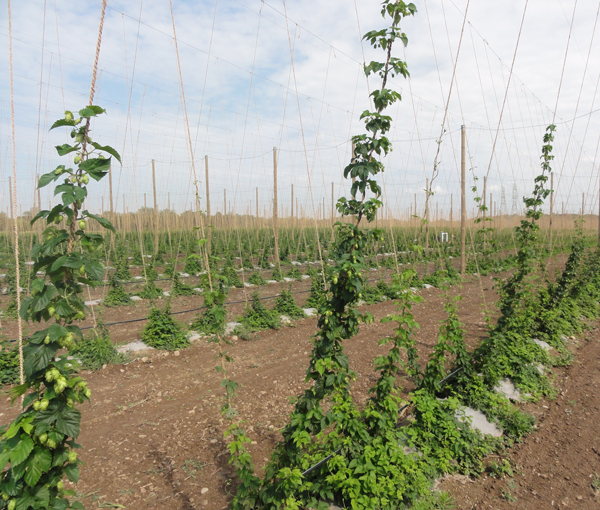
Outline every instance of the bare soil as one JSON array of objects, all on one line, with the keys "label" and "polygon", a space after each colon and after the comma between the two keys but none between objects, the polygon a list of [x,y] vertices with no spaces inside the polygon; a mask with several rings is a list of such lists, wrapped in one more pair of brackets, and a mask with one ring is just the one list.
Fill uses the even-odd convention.
[{"label": "bare soil", "polygon": [[[172,353],[149,351],[125,365],[114,365],[85,375],[92,393],[92,404],[82,406],[82,430],[79,440],[83,445],[81,479],[76,488],[87,507],[140,509],[227,509],[236,484],[223,437],[227,424],[221,417],[222,395],[221,376],[215,372],[217,346],[200,340],[184,351]],[[508,453],[519,470],[512,479],[496,480],[485,475],[474,481],[456,478],[442,481],[441,488],[452,493],[459,509],[516,508],[534,509],[567,508],[600,508],[591,485],[595,471],[600,474],[600,425],[597,421],[600,399],[597,389],[600,364],[600,331],[591,329],[572,346],[577,359],[571,367],[554,370],[560,394],[555,401],[523,405],[538,417],[538,430]],[[253,444],[248,447],[259,470],[266,463],[292,408],[288,399],[301,393],[317,318],[307,318],[276,331],[260,332],[251,342],[237,341],[228,350],[235,360],[227,375],[241,384],[235,404]],[[489,277],[471,277],[446,291],[434,288],[420,291],[424,301],[414,306],[415,317],[422,327],[417,336],[419,354],[425,358],[434,346],[447,295],[462,295],[459,310],[470,347],[479,344],[486,334],[486,314],[495,317],[493,279]],[[385,350],[377,342],[392,333],[393,323],[382,324],[377,321],[364,327],[346,346],[352,367],[359,375],[351,390],[358,401],[365,401],[369,387],[374,383],[373,360]],[[106,322],[146,316],[147,306],[141,301],[135,306],[104,310]],[[110,327],[115,343],[138,340],[143,322]],[[378,320],[395,311],[395,304],[389,301],[366,307]],[[200,297],[173,299],[174,311],[202,306]],[[7,422],[19,413],[6,396],[0,407],[1,422]],[[14,324],[9,322],[3,334],[17,333]],[[230,311],[232,318],[241,312],[242,304]],[[298,290],[310,284],[298,281],[293,290]],[[274,285],[260,291],[275,295]],[[235,291],[229,300],[237,300]]]}]

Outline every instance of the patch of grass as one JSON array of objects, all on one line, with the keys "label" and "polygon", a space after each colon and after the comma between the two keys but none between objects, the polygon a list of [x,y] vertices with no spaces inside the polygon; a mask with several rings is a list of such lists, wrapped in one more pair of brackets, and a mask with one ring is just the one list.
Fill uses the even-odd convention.
[{"label": "patch of grass", "polygon": [[183,464],[182,469],[188,476],[188,478],[192,478],[196,479],[196,473],[202,471],[207,464],[207,463],[198,460],[192,459],[186,459]]},{"label": "patch of grass", "polygon": [[600,474],[599,476],[597,472],[595,472],[592,478],[591,486],[593,490],[597,493],[600,493]]},{"label": "patch of grass", "polygon": [[252,331],[247,327],[243,324],[236,326],[234,330],[233,331],[233,335],[237,335],[241,340],[248,341],[252,340]]},{"label": "patch of grass", "polygon": [[505,459],[506,460],[496,462],[492,462],[489,467],[489,471],[491,476],[497,478],[501,478],[505,476],[513,477],[514,473],[511,465],[509,460]]},{"label": "patch of grass", "polygon": [[455,502],[452,496],[444,491],[439,493],[431,493],[416,501],[411,507],[412,510],[451,510],[455,508]]}]

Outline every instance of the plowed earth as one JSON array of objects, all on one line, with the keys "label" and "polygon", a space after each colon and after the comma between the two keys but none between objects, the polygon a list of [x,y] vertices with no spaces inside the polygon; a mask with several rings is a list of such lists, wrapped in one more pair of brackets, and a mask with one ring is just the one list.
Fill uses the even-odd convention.
[{"label": "plowed earth", "polygon": [[[82,406],[81,459],[85,462],[76,488],[87,507],[179,510],[228,508],[236,483],[222,435],[227,426],[219,414],[222,401],[221,376],[215,372],[217,347],[201,339],[179,353],[148,351],[126,365],[115,365],[84,375],[93,393],[91,404]],[[600,396],[598,392],[600,361],[600,332],[592,325],[584,337],[571,343],[576,359],[571,367],[554,369],[555,382],[561,393],[555,401],[522,405],[538,418],[538,430],[510,452],[511,461],[519,467],[512,478],[496,479],[483,475],[478,481],[457,477],[442,481],[441,488],[451,493],[460,509],[506,508],[539,509],[562,508],[600,508],[600,499],[591,488],[597,471],[600,475]],[[249,449],[259,470],[266,463],[292,408],[288,399],[299,394],[305,386],[304,376],[311,347],[311,336],[316,332],[316,318],[307,318],[276,331],[261,332],[250,341],[237,340],[227,351],[235,359],[227,375],[241,384],[235,404],[252,442]],[[496,295],[491,277],[471,277],[446,291],[434,288],[420,291],[425,301],[414,306],[415,317],[422,327],[417,336],[419,352],[424,359],[435,344],[440,320],[445,318],[443,307],[447,294],[463,296],[458,309],[471,347],[479,344],[486,334],[486,309],[494,316]],[[393,323],[381,324],[377,321],[395,311],[393,301],[366,307],[377,320],[372,325],[362,326],[359,335],[346,343],[352,369],[359,374],[352,388],[353,396],[362,403],[375,380],[373,360],[385,350],[377,341],[392,333]],[[144,316],[148,306],[139,302],[136,306],[104,310],[106,322]],[[143,322],[111,327],[111,333],[117,344],[138,339]],[[173,298],[173,311],[201,306],[201,298]],[[17,415],[6,395],[0,407],[0,421],[6,423]],[[17,332],[11,322],[3,329],[6,337]],[[262,293],[276,294],[278,286],[272,285]],[[308,282],[298,282],[293,290],[308,288]],[[309,294],[299,294],[296,301],[301,305]],[[193,313],[178,317],[190,321]],[[241,308],[231,312],[231,318],[240,313]]]}]

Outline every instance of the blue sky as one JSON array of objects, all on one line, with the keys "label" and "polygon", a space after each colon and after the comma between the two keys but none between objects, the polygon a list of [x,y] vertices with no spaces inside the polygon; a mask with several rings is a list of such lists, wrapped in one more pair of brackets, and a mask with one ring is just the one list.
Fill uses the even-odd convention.
[{"label": "blue sky", "polygon": [[[331,182],[338,197],[345,186],[341,171],[350,158],[350,135],[362,132],[358,115],[368,107],[368,90],[378,87],[376,79],[368,82],[361,73],[364,52],[367,61],[381,56],[362,44],[358,33],[384,26],[378,2],[369,0],[291,1],[173,1],[176,30],[197,176],[203,201],[204,155],[209,155],[212,211],[223,211],[223,189],[227,189],[228,208],[240,213],[255,207],[255,188],[259,188],[259,209],[270,214],[272,191],[272,147],[278,147],[280,214],[287,212],[292,183],[301,207],[311,216],[325,197],[327,214],[331,209]],[[441,211],[449,211],[451,194],[457,212],[460,124],[467,126],[470,180],[489,174],[488,188],[500,208],[503,187],[509,214],[515,183],[520,196],[530,190],[537,171],[544,127],[552,121],[559,88],[556,143],[557,205],[576,212],[585,192],[588,211],[597,211],[599,112],[595,94],[600,70],[598,33],[592,37],[599,4],[579,1],[571,29],[574,0],[529,0],[509,88],[507,84],[524,10],[524,1],[470,2],[441,145],[434,200]],[[93,136],[123,153],[123,167],[114,168],[113,192],[119,209],[135,210],[151,200],[151,159],[156,161],[160,206],[188,210],[194,198],[193,174],[168,0],[109,0],[104,28],[95,103],[107,108],[109,114],[95,123]],[[13,2],[13,48],[19,205],[24,211],[32,206],[34,175],[49,171],[61,162],[52,146],[68,142],[66,132],[47,129],[66,109],[78,109],[88,101],[101,1],[38,0],[34,2]],[[412,79],[395,78],[391,84],[402,92],[403,102],[392,108],[394,152],[387,160],[383,186],[391,215],[406,215],[416,193],[419,210],[423,207],[425,179],[431,176],[466,7],[467,0],[432,0],[415,2],[419,13],[402,24],[410,40],[406,51],[397,46],[395,55],[406,58]],[[0,35],[4,41],[0,58],[0,211],[8,207],[8,179],[12,166],[8,80],[8,48],[6,2],[1,2]],[[89,209],[108,208],[107,183],[92,186]],[[46,208],[51,197],[44,190],[41,204]]]}]

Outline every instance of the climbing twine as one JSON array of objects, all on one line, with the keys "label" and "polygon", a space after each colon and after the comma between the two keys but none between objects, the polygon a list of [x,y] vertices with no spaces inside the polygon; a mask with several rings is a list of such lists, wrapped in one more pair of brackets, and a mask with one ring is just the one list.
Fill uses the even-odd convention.
[{"label": "climbing twine", "polygon": [[19,254],[19,241],[17,193],[16,160],[15,127],[14,102],[13,80],[12,39],[11,12],[11,1],[7,0],[8,16],[9,55],[10,94],[11,116],[12,160],[12,165],[13,187],[11,191],[12,195],[13,207],[12,213],[14,222],[14,241],[16,272],[16,296],[17,312],[18,334],[19,368],[20,383],[23,384],[24,380],[23,365],[22,325],[20,314],[21,300],[20,277]]}]

